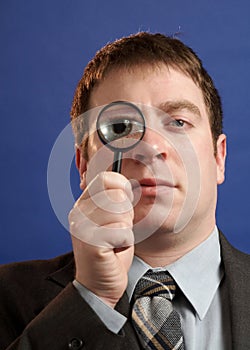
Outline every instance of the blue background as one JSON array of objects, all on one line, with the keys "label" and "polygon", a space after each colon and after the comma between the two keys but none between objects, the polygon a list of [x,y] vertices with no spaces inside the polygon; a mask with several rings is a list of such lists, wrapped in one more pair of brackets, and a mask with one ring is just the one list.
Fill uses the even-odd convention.
[{"label": "blue background", "polygon": [[[47,165],[51,149],[58,135],[68,122],[71,102],[75,88],[85,66],[99,48],[109,41],[142,30],[148,30],[172,35],[180,29],[182,41],[194,48],[203,61],[205,66],[214,79],[222,98],[224,109],[224,128],[228,138],[227,178],[225,183],[219,188],[219,201],[217,214],[219,226],[235,246],[246,252],[250,252],[249,220],[250,176],[250,141],[249,137],[250,119],[250,102],[249,93],[250,71],[250,40],[249,1],[208,0],[181,0],[177,1],[159,0],[146,0],[108,1],[94,0],[90,1],[78,0],[0,0],[0,40],[1,44],[0,67],[0,114],[1,118],[0,137],[1,166],[0,177],[1,192],[0,241],[0,263],[27,259],[51,257],[71,249],[69,234],[62,226],[52,210],[47,191]],[[77,188],[78,179],[76,173],[72,169],[73,184]]]}]

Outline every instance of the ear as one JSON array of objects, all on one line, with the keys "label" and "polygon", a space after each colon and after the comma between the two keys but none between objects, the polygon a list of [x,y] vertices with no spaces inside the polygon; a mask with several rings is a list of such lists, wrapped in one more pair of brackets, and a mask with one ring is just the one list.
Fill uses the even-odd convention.
[{"label": "ear", "polygon": [[76,166],[78,170],[80,177],[80,187],[83,191],[85,187],[86,186],[85,179],[85,175],[87,168],[87,161],[84,157],[82,152],[79,147],[76,146],[75,151],[75,158]]},{"label": "ear", "polygon": [[227,149],[226,144],[226,135],[222,134],[218,137],[217,144],[217,152],[216,156],[217,170],[217,184],[221,184],[224,182],[225,176],[225,165]]}]

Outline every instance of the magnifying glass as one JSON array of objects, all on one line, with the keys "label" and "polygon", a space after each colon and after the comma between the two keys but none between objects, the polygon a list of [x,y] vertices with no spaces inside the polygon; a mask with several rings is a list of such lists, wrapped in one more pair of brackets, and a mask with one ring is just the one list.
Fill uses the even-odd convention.
[{"label": "magnifying glass", "polygon": [[114,152],[114,158],[112,171],[121,173],[122,154],[135,147],[143,138],[145,131],[145,119],[140,109],[132,103],[124,101],[115,101],[105,106],[100,112],[97,119],[96,127],[98,135],[103,144]]}]

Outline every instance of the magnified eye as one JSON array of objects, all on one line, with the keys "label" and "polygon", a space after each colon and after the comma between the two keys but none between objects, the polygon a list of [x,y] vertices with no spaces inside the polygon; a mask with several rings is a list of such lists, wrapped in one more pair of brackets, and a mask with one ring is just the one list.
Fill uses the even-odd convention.
[{"label": "magnified eye", "polygon": [[138,139],[143,131],[144,125],[135,120],[129,119],[116,119],[111,122],[107,123],[106,124],[101,126],[100,130],[103,137],[106,141],[107,142],[113,142],[120,139],[125,138],[133,138]]},{"label": "magnified eye", "polygon": [[124,119],[116,122],[107,126],[107,130],[108,138],[107,136],[105,137],[109,139],[109,141],[113,141],[119,138],[128,136],[131,132],[133,128],[133,121],[131,122],[130,120]]}]

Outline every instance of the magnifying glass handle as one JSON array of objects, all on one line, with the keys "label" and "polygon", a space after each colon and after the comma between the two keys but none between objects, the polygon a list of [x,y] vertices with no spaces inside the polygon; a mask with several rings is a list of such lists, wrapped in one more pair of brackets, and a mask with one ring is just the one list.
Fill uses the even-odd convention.
[{"label": "magnifying glass handle", "polygon": [[115,151],[114,154],[114,158],[112,170],[113,172],[117,172],[119,173],[121,172],[122,156],[122,152],[120,151]]}]

